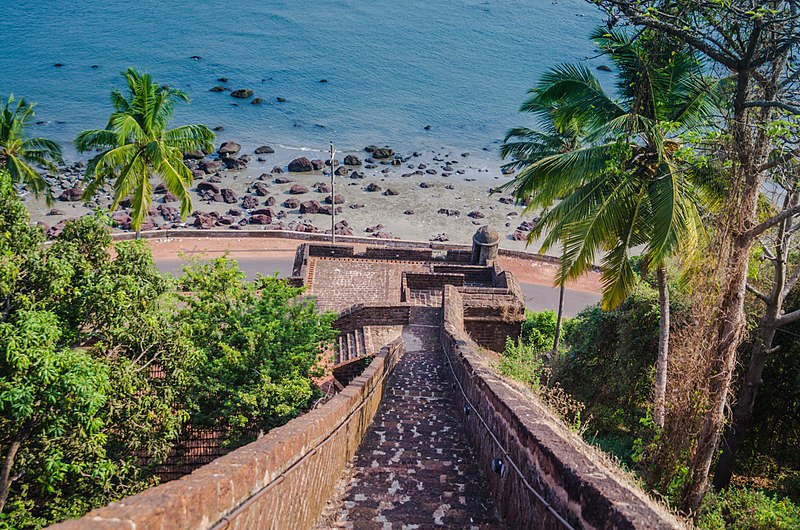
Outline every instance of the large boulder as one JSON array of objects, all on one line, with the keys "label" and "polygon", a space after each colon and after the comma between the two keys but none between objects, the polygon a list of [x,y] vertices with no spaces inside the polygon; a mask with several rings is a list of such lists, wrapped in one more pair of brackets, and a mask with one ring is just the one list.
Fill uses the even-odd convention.
[{"label": "large boulder", "polygon": [[238,153],[241,149],[240,145],[234,141],[227,141],[222,143],[217,152],[222,156],[230,155]]},{"label": "large boulder", "polygon": [[166,187],[163,183],[160,183],[154,188],[153,193],[156,194],[164,194],[168,191]]},{"label": "large boulder", "polygon": [[268,185],[262,182],[254,182],[251,188],[258,196],[269,196],[269,190]]},{"label": "large boulder", "polygon": [[164,203],[176,202],[179,199],[173,194],[174,193],[168,192],[164,195],[163,200]]},{"label": "large boulder", "polygon": [[[335,204],[342,204],[346,201],[345,200],[344,196],[340,194],[335,194],[334,199]],[[328,196],[324,198],[324,202],[327,204],[331,204],[331,198],[329,194]]]},{"label": "large boulder", "polygon": [[320,201],[312,200],[302,202],[299,206],[301,214],[316,214],[320,212],[321,206]]},{"label": "large boulder", "polygon": [[365,189],[365,191],[370,192],[377,192],[383,190],[380,186],[375,183],[370,183]]},{"label": "large boulder", "polygon": [[65,190],[59,195],[58,200],[66,202],[76,202],[80,201],[83,193],[82,189],[76,186]]},{"label": "large boulder", "polygon": [[298,200],[294,198],[289,198],[284,201],[283,206],[288,209],[295,209],[299,208],[300,204]]},{"label": "large boulder", "polygon": [[305,157],[298,157],[290,162],[287,169],[291,172],[305,172],[312,171],[314,168],[311,161]]},{"label": "large boulder", "polygon": [[222,157],[220,160],[225,167],[232,170],[243,169],[247,167],[247,163],[245,159],[241,158],[227,157]]},{"label": "large boulder", "polygon": [[310,161],[313,169],[316,170],[320,170],[324,168],[325,167],[325,163],[323,160],[319,159],[315,159]]},{"label": "large boulder", "polygon": [[209,174],[217,172],[222,169],[222,162],[214,160],[207,160],[200,163],[199,167],[204,173]]},{"label": "large boulder", "polygon": [[164,220],[170,222],[176,222],[180,221],[180,213],[178,209],[174,207],[165,205],[159,205],[158,210]]},{"label": "large boulder", "polygon": [[125,229],[129,229],[131,225],[132,219],[128,212],[122,211],[116,211],[111,215],[111,219],[115,226]]},{"label": "large boulder", "polygon": [[299,184],[294,184],[289,190],[289,194],[296,195],[304,194],[309,192],[309,190],[306,186]]},{"label": "large boulder", "polygon": [[238,200],[237,196],[233,190],[229,188],[220,189],[220,193],[224,202],[228,204],[235,204]]},{"label": "large boulder", "polygon": [[214,227],[216,220],[211,214],[201,213],[195,217],[195,220],[193,224],[196,228],[203,229],[210,229]]},{"label": "large boulder", "polygon": [[194,150],[184,153],[184,159],[189,160],[202,160],[205,156],[205,154],[200,150]]},{"label": "large boulder", "polygon": [[249,210],[254,208],[259,205],[258,200],[255,196],[251,195],[246,195],[242,201],[242,208]]},{"label": "large boulder", "polygon": [[273,148],[269,146],[263,145],[265,146],[260,146],[255,149],[255,153],[258,154],[271,154],[275,152]]},{"label": "large boulder", "polygon": [[198,193],[206,192],[210,192],[214,194],[220,193],[220,187],[213,183],[209,182],[200,182],[196,188]]},{"label": "large boulder", "polygon": [[272,223],[272,217],[268,215],[264,214],[254,214],[250,216],[249,221],[250,224],[261,225],[268,225]]},{"label": "large boulder", "polygon": [[362,163],[360,159],[356,156],[351,154],[344,157],[343,162],[346,165],[354,166],[358,166],[362,165]]},{"label": "large boulder", "polygon": [[377,159],[386,159],[390,158],[394,155],[394,151],[389,148],[377,148],[372,151],[372,158]]}]

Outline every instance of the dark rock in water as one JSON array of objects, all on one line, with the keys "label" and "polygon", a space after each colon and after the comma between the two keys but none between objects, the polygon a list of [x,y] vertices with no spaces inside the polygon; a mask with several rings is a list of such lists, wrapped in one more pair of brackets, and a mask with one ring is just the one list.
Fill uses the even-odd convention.
[{"label": "dark rock in water", "polygon": [[200,150],[192,150],[194,151],[189,151],[183,154],[184,159],[189,160],[200,160],[204,158],[205,154]]},{"label": "dark rock in water", "polygon": [[304,194],[309,192],[309,189],[307,187],[300,184],[294,184],[289,190],[289,194],[296,195]]},{"label": "dark rock in water", "polygon": [[402,164],[402,160],[400,159],[394,159],[391,161],[391,165],[396,166],[398,166]]},{"label": "dark rock in water", "polygon": [[371,153],[375,151],[378,147],[374,145],[369,145],[364,148],[364,151]]},{"label": "dark rock in water", "polygon": [[335,174],[338,176],[347,176],[349,172],[349,170],[345,167],[344,166],[340,166],[335,170]]},{"label": "dark rock in water", "polygon": [[212,130],[217,132],[225,130],[223,126],[217,126],[212,129]]},{"label": "dark rock in water", "polygon": [[259,97],[255,97],[250,103],[253,105],[262,105],[263,103],[263,99]]},{"label": "dark rock in water", "polygon": [[349,178],[354,179],[363,179],[365,178],[365,174],[362,172],[353,171],[349,176]]},{"label": "dark rock in water", "polygon": [[223,92],[227,89],[224,87],[219,86],[215,86],[208,90],[211,92]]},{"label": "dark rock in water", "polygon": [[251,190],[255,192],[259,196],[267,196],[270,194],[268,185],[263,182],[254,182],[251,186]]},{"label": "dark rock in water", "polygon": [[276,204],[276,200],[275,197],[271,196],[269,197],[268,197],[264,203],[267,206],[273,206]]},{"label": "dark rock in water", "polygon": [[218,153],[222,156],[236,154],[241,150],[241,145],[233,141],[226,141],[219,146]]},{"label": "dark rock in water", "polygon": [[208,179],[208,182],[217,183],[221,183],[222,181],[221,176],[218,174],[213,174],[215,175],[211,175]]},{"label": "dark rock in water", "polygon": [[450,184],[449,184],[445,186],[445,189],[451,190],[455,190],[454,185]]},{"label": "dark rock in water", "polygon": [[391,188],[389,188],[385,191],[384,195],[390,196],[394,196],[399,195],[399,192],[398,191]]},{"label": "dark rock in water", "polygon": [[311,161],[305,157],[300,157],[291,161],[288,166],[288,170],[291,172],[305,172],[312,171],[314,168]]},{"label": "dark rock in water", "polygon": [[394,155],[394,151],[389,148],[376,148],[372,153],[372,157],[376,159],[386,159],[390,158]]},{"label": "dark rock in water", "polygon": [[54,208],[50,210],[47,215],[49,216],[64,215],[65,215],[65,212],[61,210]]},{"label": "dark rock in water", "polygon": [[193,224],[196,228],[203,229],[209,229],[213,228],[216,222],[215,218],[209,215],[204,213],[196,217]]},{"label": "dark rock in water", "polygon": [[256,148],[255,151],[256,154],[271,154],[275,152],[274,149],[269,146],[264,145]]},{"label": "dark rock in water", "polygon": [[239,89],[231,92],[231,96],[237,98],[243,99],[250,98],[253,94],[253,90],[249,89]]},{"label": "dark rock in water", "polygon": [[275,184],[285,184],[289,183],[294,182],[294,180],[288,177],[277,177],[273,180]]},{"label": "dark rock in water", "polygon": [[354,209],[360,209],[366,207],[364,206],[366,205],[357,203],[349,206],[349,208]]},{"label": "dark rock in water", "polygon": [[216,184],[208,182],[202,182],[197,185],[196,189],[198,193],[203,192],[210,192],[214,194],[220,193],[220,188]]},{"label": "dark rock in water", "polygon": [[64,66],[64,64],[62,63],[55,63],[53,66],[57,68],[60,68]]},{"label": "dark rock in water", "polygon": [[320,83],[328,83],[328,80],[324,78],[319,80]]},{"label": "dark rock in water", "polygon": [[449,241],[449,236],[445,233],[440,233],[429,239],[430,241],[443,242]]},{"label": "dark rock in water", "polygon": [[[331,164],[330,159],[328,159],[324,161],[324,165],[328,167],[330,167]],[[334,158],[333,163],[334,167],[339,166],[340,164],[339,160],[335,159]]]},{"label": "dark rock in water", "polygon": [[502,168],[501,169],[501,173],[504,175],[511,175],[515,173],[515,170],[512,168],[508,168],[504,167]]},{"label": "dark rock in water", "polygon": [[298,200],[293,198],[288,198],[283,202],[283,206],[288,209],[296,209],[298,208],[300,204]]},{"label": "dark rock in water", "polygon": [[250,216],[249,221],[250,224],[263,225],[268,225],[272,223],[272,217],[268,215],[264,214],[254,214]]},{"label": "dark rock in water", "polygon": [[319,201],[313,200],[309,200],[311,201],[306,201],[302,202],[299,206],[301,214],[316,214],[320,212],[321,205]]},{"label": "dark rock in water", "polygon": [[272,173],[281,174],[284,172],[281,166],[274,166],[271,171]]},{"label": "dark rock in water", "polygon": [[431,125],[426,125],[425,127],[424,125],[424,130],[430,130],[432,128]]},{"label": "dark rock in water", "polygon": [[154,194],[164,194],[168,191],[163,183],[159,183],[155,188],[153,191]]},{"label": "dark rock in water", "polygon": [[370,192],[377,192],[383,190],[380,186],[375,183],[370,183],[365,189],[365,191]]},{"label": "dark rock in water", "polygon": [[268,173],[262,173],[258,178],[259,181],[267,181],[271,179],[272,177],[272,175]]},{"label": "dark rock in water", "polygon": [[[344,196],[340,194],[335,194],[334,199],[335,204],[342,204],[346,201],[345,200]],[[324,201],[327,205],[331,203],[331,199],[330,195],[326,197],[325,197]]]},{"label": "dark rock in water", "polygon": [[224,202],[228,204],[235,204],[238,200],[237,196],[233,190],[228,188],[225,188],[220,191]]},{"label": "dark rock in water", "polygon": [[437,171],[434,169],[426,169],[425,172],[426,174],[435,175],[437,174]]},{"label": "dark rock in water", "polygon": [[222,167],[222,163],[220,161],[212,160],[202,161],[198,168],[208,174],[214,173],[220,171]]},{"label": "dark rock in water", "polygon": [[221,77],[216,80],[223,83],[227,83],[229,80],[229,78],[225,77]]},{"label": "dark rock in water", "polygon": [[514,200],[511,198],[505,197],[501,197],[499,200],[500,203],[505,204],[510,204],[508,205],[514,204]]},{"label": "dark rock in water", "polygon": [[195,60],[200,60],[201,58],[201,56],[194,55],[190,57],[190,59]]},{"label": "dark rock in water", "polygon": [[452,209],[446,209],[442,208],[444,209],[439,209],[437,213],[449,216],[456,217],[460,216],[460,211]]},{"label": "dark rock in water", "polygon": [[246,160],[239,159],[232,157],[223,157],[220,159],[227,169],[237,170],[238,169],[243,169],[247,167],[247,164]]},{"label": "dark rock in water", "polygon": [[452,165],[448,164],[443,167],[443,169],[444,171],[449,172],[453,172],[455,169]]},{"label": "dark rock in water", "polygon": [[97,65],[91,65],[91,67],[89,68],[96,69],[100,67]]},{"label": "dark rock in water", "polygon": [[610,67],[606,65],[598,65],[596,69],[600,71],[606,72],[610,72],[612,71]]},{"label": "dark rock in water", "polygon": [[346,165],[355,166],[359,166],[362,164],[361,160],[356,156],[351,154],[344,157],[343,162]]},{"label": "dark rock in water", "polygon": [[407,210],[403,212],[406,215],[413,215],[416,213],[412,210]]},{"label": "dark rock in water", "polygon": [[417,167],[417,169],[422,170],[427,169],[427,168],[426,164],[422,163],[420,163]]},{"label": "dark rock in water", "polygon": [[467,214],[467,216],[476,219],[480,219],[485,218],[485,216],[482,212],[478,211],[471,211],[471,212]]},{"label": "dark rock in water", "polygon": [[169,203],[178,201],[178,199],[173,193],[169,192],[168,192],[164,195],[163,200],[164,203]]},{"label": "dark rock in water", "polygon": [[279,102],[285,102],[287,101],[286,98],[282,97],[276,97],[276,101]]},{"label": "dark rock in water", "polygon": [[310,161],[311,165],[314,170],[320,170],[324,168],[325,166],[325,162],[321,160],[317,159],[315,159]]},{"label": "dark rock in water", "polygon": [[76,202],[80,201],[83,193],[82,189],[78,187],[72,187],[62,192],[58,199],[58,200],[66,202]]}]

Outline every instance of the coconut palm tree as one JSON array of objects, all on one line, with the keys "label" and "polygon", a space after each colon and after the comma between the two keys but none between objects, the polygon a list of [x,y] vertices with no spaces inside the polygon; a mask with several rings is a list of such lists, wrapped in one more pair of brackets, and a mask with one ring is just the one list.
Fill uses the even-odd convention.
[{"label": "coconut palm tree", "polygon": [[131,196],[132,227],[137,233],[148,212],[152,199],[152,177],[160,177],[165,187],[181,201],[181,216],[185,219],[193,209],[189,190],[194,177],[183,161],[183,153],[197,149],[211,150],[214,134],[204,125],[187,125],[168,130],[176,103],[190,100],[185,93],[177,89],[161,86],[154,82],[149,74],[142,73],[131,67],[123,72],[127,87],[127,95],[118,89],[112,90],[111,97],[114,109],[105,129],[83,131],[74,142],[80,153],[97,148],[104,150],[87,164],[84,179],[84,199],[90,199],[108,179],[113,179],[114,194],[111,209],[116,209],[122,200]]},{"label": "coconut palm tree", "polygon": [[9,96],[0,115],[0,168],[4,168],[10,175],[13,182],[24,185],[37,196],[44,194],[49,204],[52,200],[52,194],[49,185],[41,174],[32,166],[37,165],[54,172],[58,172],[56,164],[63,163],[60,146],[53,141],[42,138],[32,138],[26,139],[24,131],[34,117],[34,104],[28,102],[23,98],[15,102],[13,95]]},{"label": "coconut palm tree", "polygon": [[706,173],[685,161],[680,135],[713,120],[715,84],[703,75],[703,66],[693,54],[681,51],[668,51],[645,34],[634,40],[623,32],[599,29],[591,36],[597,45],[617,65],[617,98],[608,95],[594,75],[583,65],[560,65],[545,74],[520,110],[536,114],[544,125],[543,130],[515,129],[509,132],[501,154],[515,158],[507,166],[521,171],[506,187],[520,200],[528,201],[527,210],[543,210],[540,220],[528,238],[530,242],[544,233],[543,253],[559,241],[564,245],[559,283],[577,277],[593,267],[596,258],[601,254],[602,304],[605,309],[615,308],[629,295],[637,280],[629,259],[632,251],[640,250],[645,270],[655,267],[660,301],[660,331],[653,419],[663,427],[669,335],[669,295],[666,279],[666,261],[679,250],[691,248],[703,233],[702,215],[704,194],[698,178]]}]

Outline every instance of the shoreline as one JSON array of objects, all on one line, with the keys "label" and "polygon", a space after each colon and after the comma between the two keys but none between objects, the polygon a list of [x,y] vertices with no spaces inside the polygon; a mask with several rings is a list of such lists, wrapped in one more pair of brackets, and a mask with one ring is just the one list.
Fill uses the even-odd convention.
[{"label": "shoreline", "polygon": [[[429,148],[421,151],[393,153],[387,158],[374,158],[364,150],[337,151],[336,158],[340,163],[335,183],[339,212],[336,217],[338,235],[470,244],[472,235],[479,226],[488,224],[501,235],[501,248],[525,251],[527,241],[514,240],[528,235],[517,228],[528,228],[536,216],[523,213],[508,193],[490,195],[490,189],[509,181],[514,176],[501,174],[499,157],[493,157],[490,151],[473,152]],[[280,143],[264,144],[272,152],[256,153],[258,145],[233,145],[234,153],[216,152],[201,159],[187,159],[186,164],[196,173],[191,192],[195,214],[182,223],[177,217],[177,205],[163,194],[154,194],[149,223],[143,229],[197,229],[200,236],[204,228],[274,229],[330,233],[331,216],[325,214],[330,178],[327,167],[305,172],[289,172],[289,165],[297,158],[304,157],[319,166],[318,160],[326,161],[328,156],[320,150],[284,146]],[[89,214],[96,208],[107,209],[110,203],[109,187],[87,206],[79,201],[59,200],[51,207],[29,194],[22,197],[34,221],[55,235],[66,220]],[[88,157],[69,164],[60,175],[49,179],[57,198],[68,190],[81,187],[82,167]],[[125,227],[125,209],[112,213],[112,220]],[[344,165],[345,157],[357,157],[362,165]],[[532,252],[540,250],[537,242],[526,248]],[[222,136],[218,149],[228,142]],[[154,190],[159,182],[153,179]]]}]

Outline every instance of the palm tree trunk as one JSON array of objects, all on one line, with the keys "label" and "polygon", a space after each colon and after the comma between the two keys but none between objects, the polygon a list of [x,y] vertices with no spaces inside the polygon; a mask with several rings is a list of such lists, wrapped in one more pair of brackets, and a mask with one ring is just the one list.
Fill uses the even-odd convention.
[{"label": "palm tree trunk", "polygon": [[561,332],[562,324],[563,312],[565,289],[565,283],[561,282],[559,289],[559,298],[557,315],[557,319],[554,342],[553,347],[553,354],[555,355],[559,349]]},{"label": "palm tree trunk", "polygon": [[659,322],[659,339],[654,396],[654,421],[661,429],[665,426],[665,411],[668,363],[670,324],[669,291],[666,279],[666,272],[664,267],[659,267],[656,272],[658,286],[660,311]]}]

